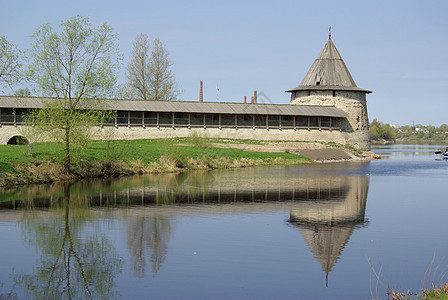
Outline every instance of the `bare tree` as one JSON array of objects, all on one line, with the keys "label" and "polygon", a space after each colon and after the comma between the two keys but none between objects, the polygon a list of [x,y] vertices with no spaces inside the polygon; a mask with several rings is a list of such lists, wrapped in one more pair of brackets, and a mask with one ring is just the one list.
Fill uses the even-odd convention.
[{"label": "bare tree", "polygon": [[151,76],[151,80],[150,91],[151,99],[158,100],[175,100],[180,93],[174,75],[170,69],[172,65],[171,61],[169,60],[169,56],[168,52],[164,47],[161,41],[157,37],[154,41],[150,62]]},{"label": "bare tree", "polygon": [[170,69],[172,62],[170,61],[168,52],[164,47],[161,41],[156,38],[151,51],[151,55],[149,55],[149,44],[147,35],[139,34],[133,44],[132,58],[128,68],[126,91],[124,92],[130,97],[145,100],[176,100],[180,93],[174,74]]},{"label": "bare tree", "polygon": [[132,59],[127,69],[127,92],[131,98],[135,97],[139,99],[146,100],[150,100],[149,89],[151,75],[149,61],[149,46],[148,36],[144,34],[139,34],[133,44]]},{"label": "bare tree", "polygon": [[12,85],[17,82],[20,78],[20,68],[21,70],[20,56],[21,52],[12,44],[7,41],[6,37],[0,35],[0,84],[6,87],[10,87],[12,90]]}]

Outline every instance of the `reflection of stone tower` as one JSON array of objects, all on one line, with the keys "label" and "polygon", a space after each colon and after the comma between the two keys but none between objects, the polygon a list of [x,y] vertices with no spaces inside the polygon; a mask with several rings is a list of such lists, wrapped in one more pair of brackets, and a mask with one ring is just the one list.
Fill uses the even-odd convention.
[{"label": "reflection of stone tower", "polygon": [[342,129],[345,133],[346,143],[363,150],[370,150],[370,145],[369,122],[367,112],[366,94],[371,93],[371,91],[358,88],[342,58],[331,39],[331,33],[330,37],[299,86],[293,89],[286,91],[291,93],[291,105],[305,105],[334,106],[341,109],[347,113],[347,117],[342,124]]},{"label": "reflection of stone tower", "polygon": [[328,275],[339,258],[345,246],[353,232],[356,225],[364,223],[365,210],[368,188],[368,181],[367,177],[344,177],[340,179],[346,181],[347,191],[343,199],[339,200],[329,199],[312,200],[294,204],[290,212],[290,222],[298,226],[304,238],[326,275],[328,286]]}]

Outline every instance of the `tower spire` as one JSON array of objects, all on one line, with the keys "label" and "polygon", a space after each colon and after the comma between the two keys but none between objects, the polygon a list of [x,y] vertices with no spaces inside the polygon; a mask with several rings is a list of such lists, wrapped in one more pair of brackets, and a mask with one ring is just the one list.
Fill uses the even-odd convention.
[{"label": "tower spire", "polygon": [[329,26],[329,39],[331,39],[331,26]]}]

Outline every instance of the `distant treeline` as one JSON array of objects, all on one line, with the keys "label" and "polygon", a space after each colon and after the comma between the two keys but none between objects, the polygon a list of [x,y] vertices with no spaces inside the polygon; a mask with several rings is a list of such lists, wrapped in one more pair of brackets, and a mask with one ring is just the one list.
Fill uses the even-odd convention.
[{"label": "distant treeline", "polygon": [[386,124],[374,119],[370,125],[370,130],[371,138],[373,143],[419,143],[442,144],[448,144],[448,124],[442,124],[439,128],[431,125],[426,126],[419,124],[413,126],[409,125],[400,126],[396,125]]}]

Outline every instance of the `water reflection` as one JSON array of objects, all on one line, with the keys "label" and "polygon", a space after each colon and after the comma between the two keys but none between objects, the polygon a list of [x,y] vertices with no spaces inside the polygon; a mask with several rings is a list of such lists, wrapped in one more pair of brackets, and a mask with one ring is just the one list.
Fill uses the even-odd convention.
[{"label": "water reflection", "polygon": [[[298,227],[312,252],[315,258],[320,264],[326,275],[326,284],[328,287],[328,276],[340,256],[355,228],[366,223],[365,216],[366,202],[369,183],[367,175],[360,177],[332,177],[318,181],[318,188],[326,191],[324,197],[319,193],[320,198],[309,199],[310,201],[295,204],[291,209],[289,222]],[[344,191],[343,195],[335,198],[332,194],[336,188],[337,191]]]},{"label": "water reflection", "polygon": [[[49,208],[50,216],[45,218],[40,211],[25,214],[20,225],[25,238],[31,246],[39,250],[40,256],[34,267],[32,274],[14,274],[15,285],[25,290],[27,298],[42,299],[76,298],[83,299],[108,298],[115,297],[114,286],[114,278],[121,270],[122,262],[110,240],[96,228],[89,228],[91,219],[88,212],[88,201],[81,195],[71,196],[71,184],[63,184],[61,197],[50,197]],[[32,205],[29,198],[22,204],[28,207]]]},{"label": "water reflection", "polygon": [[165,259],[168,252],[168,243],[171,231],[171,218],[166,216],[154,215],[149,216],[138,216],[127,221],[127,243],[131,256],[131,262],[135,277],[144,278],[147,264],[146,258],[149,257],[149,260],[152,266],[152,273],[155,275],[160,269]]},{"label": "water reflection", "polygon": [[29,243],[40,250],[42,254],[35,266],[33,274],[23,274],[16,276],[16,284],[29,290],[35,298],[53,298],[66,292],[66,298],[108,298],[114,296],[115,276],[121,272],[123,258],[118,255],[114,245],[100,227],[109,219],[120,219],[126,234],[126,243],[130,258],[129,266],[135,277],[143,278],[149,274],[156,276],[166,261],[177,218],[187,210],[189,214],[208,214],[220,211],[227,213],[251,213],[269,210],[290,211],[287,226],[298,228],[317,261],[321,266],[327,278],[355,229],[365,223],[365,212],[369,181],[367,176],[347,176],[340,173],[340,166],[323,170],[320,165],[317,172],[304,172],[300,174],[283,169],[262,169],[220,170],[212,172],[194,172],[179,174],[166,174],[155,176],[139,176],[115,180],[80,182],[68,185],[58,184],[3,191],[2,197],[12,201],[0,203],[0,209],[12,208],[19,212],[24,212],[21,224],[24,235]]}]

